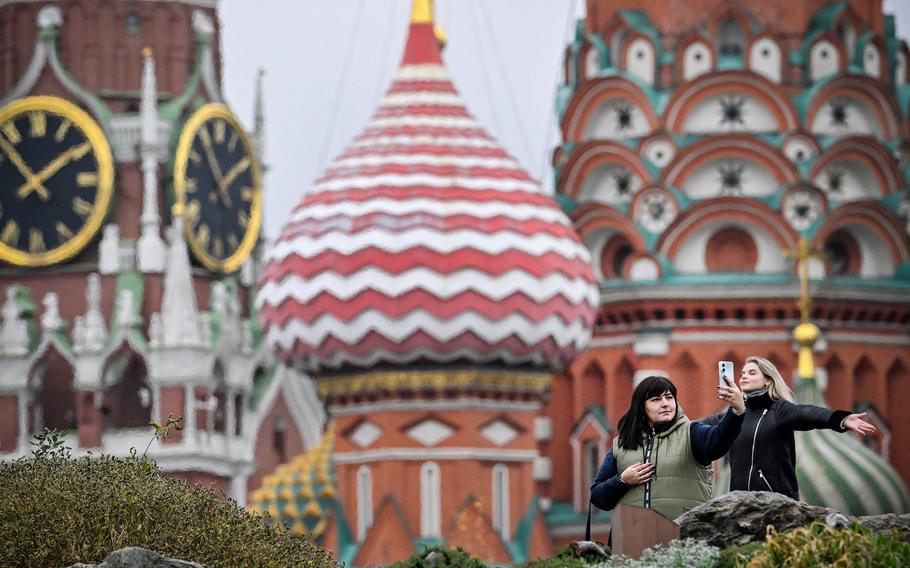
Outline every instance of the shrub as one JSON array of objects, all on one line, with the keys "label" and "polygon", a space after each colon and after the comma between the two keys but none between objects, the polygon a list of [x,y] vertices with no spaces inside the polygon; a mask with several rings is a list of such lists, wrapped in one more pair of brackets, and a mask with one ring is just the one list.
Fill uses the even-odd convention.
[{"label": "shrub", "polygon": [[58,435],[46,434],[38,442],[34,457],[0,464],[0,566],[66,566],[79,562],[100,563],[110,552],[128,546],[140,546],[168,556],[194,561],[211,566],[300,566],[327,567],[336,565],[325,553],[307,541],[293,538],[284,531],[272,528],[231,501],[220,498],[212,491],[164,476],[156,466],[134,453],[131,457],[92,456],[70,459]]},{"label": "shrub", "polygon": [[772,525],[768,527],[766,542],[748,562],[739,564],[751,568],[767,568],[784,565],[793,567],[808,568],[827,566],[841,566],[845,567],[862,566],[870,568],[904,566],[910,565],[910,543],[902,542],[896,531],[891,535],[873,535],[868,529],[857,523],[847,528],[837,529],[815,521],[811,526],[798,528],[784,533],[778,533]]},{"label": "shrub", "polygon": [[616,557],[609,562],[594,565],[600,568],[714,568],[720,560],[720,549],[694,539],[673,540],[665,545],[659,545],[645,550],[637,561],[626,557]]},{"label": "shrub", "polygon": [[752,557],[756,554],[764,547],[765,543],[763,542],[753,542],[738,546],[732,546],[722,550],[718,568],[733,568],[745,566]]},{"label": "shrub", "polygon": [[452,567],[477,568],[488,568],[485,563],[459,547],[453,550],[440,546],[431,546],[417,552],[407,559],[390,565],[389,568],[448,568]]},{"label": "shrub", "polygon": [[[580,550],[576,543],[569,543],[560,549],[551,557],[544,559],[540,559],[527,564],[525,568],[577,568],[586,567],[603,561],[602,557],[591,549],[586,550]],[[610,549],[603,545],[602,549],[609,555]]]}]

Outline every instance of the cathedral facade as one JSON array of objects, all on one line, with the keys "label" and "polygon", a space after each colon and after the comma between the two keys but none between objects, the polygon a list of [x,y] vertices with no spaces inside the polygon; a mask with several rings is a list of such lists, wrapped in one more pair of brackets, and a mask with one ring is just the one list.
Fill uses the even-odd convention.
[{"label": "cathedral facade", "polygon": [[[663,0],[591,0],[566,51],[555,105],[563,139],[552,155],[555,196],[548,195],[471,115],[446,68],[430,0],[415,0],[400,67],[366,128],[302,197],[272,247],[261,245],[264,116],[260,106],[250,133],[222,100],[217,0],[0,1],[0,286],[5,290],[0,323],[0,460],[28,455],[30,437],[44,427],[67,428],[73,449],[118,454],[145,447],[152,434],[146,423],[182,417],[182,429],[147,452],[166,472],[215,486],[300,537],[313,538],[349,565],[377,565],[406,557],[422,545],[459,546],[497,565],[522,563],[584,536],[589,487],[637,381],[655,373],[675,380],[686,415],[697,419],[720,409],[714,394],[717,361],[768,356],[788,378],[795,376],[799,286],[793,255],[808,242],[812,319],[822,332],[814,346],[817,371],[809,400],[870,413],[880,433],[864,444],[834,433],[801,440],[803,499],[854,514],[909,511],[910,456],[896,445],[910,430],[900,407],[910,404],[910,101],[909,52],[879,1],[687,0],[668,10]],[[610,513],[594,510],[594,538],[606,541]]]}]

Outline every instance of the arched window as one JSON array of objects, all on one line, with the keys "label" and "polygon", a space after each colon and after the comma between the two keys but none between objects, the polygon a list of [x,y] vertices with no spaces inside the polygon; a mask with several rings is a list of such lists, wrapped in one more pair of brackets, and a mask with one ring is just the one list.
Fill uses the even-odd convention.
[{"label": "arched window", "polygon": [[144,361],[137,355],[132,354],[117,363],[105,376],[113,381],[106,391],[103,398],[102,412],[105,416],[105,423],[107,427],[116,428],[145,428],[151,418],[152,397],[150,388],[147,382],[147,371]]},{"label": "arched window", "polygon": [[441,505],[440,500],[441,494],[440,467],[434,462],[427,462],[422,465],[420,473],[420,503],[421,537],[441,537]]},{"label": "arched window", "polygon": [[729,18],[721,24],[718,32],[719,38],[719,52],[721,56],[742,56],[744,52],[745,40],[745,35],[742,26],[739,21],[733,18]]},{"label": "arched window", "polygon": [[281,416],[276,416],[273,422],[272,431],[272,447],[277,454],[281,462],[286,461],[286,424],[284,418]]},{"label": "arched window", "polygon": [[582,461],[582,503],[588,503],[590,499],[590,489],[600,464],[600,453],[598,440],[588,440],[583,444]]},{"label": "arched window", "polygon": [[881,75],[881,61],[879,51],[875,44],[870,42],[864,47],[863,62],[864,71],[868,75],[879,79]]},{"label": "arched window", "polygon": [[825,255],[829,263],[831,276],[847,276],[860,274],[861,258],[860,248],[853,237],[847,231],[836,231],[826,239],[823,247]]},{"label": "arched window", "polygon": [[584,74],[585,78],[589,78],[596,77],[600,70],[600,59],[598,51],[595,46],[591,46],[586,53],[585,58],[585,70]]},{"label": "arched window", "polygon": [[493,529],[497,531],[502,537],[506,541],[510,540],[509,530],[510,526],[509,509],[510,505],[509,496],[509,472],[507,466],[502,464],[498,464],[493,467],[492,482],[492,497]]},{"label": "arched window", "polygon": [[357,474],[356,495],[357,499],[357,540],[362,542],[373,522],[372,476],[368,466],[364,465],[358,469]]}]

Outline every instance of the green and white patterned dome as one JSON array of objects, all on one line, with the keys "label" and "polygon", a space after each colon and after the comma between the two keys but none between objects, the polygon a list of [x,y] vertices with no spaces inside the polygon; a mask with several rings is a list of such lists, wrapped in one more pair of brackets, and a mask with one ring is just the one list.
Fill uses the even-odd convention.
[{"label": "green and white patterned dome", "polygon": [[[801,499],[811,504],[828,507],[853,515],[875,515],[889,513],[901,514],[910,512],[910,496],[898,472],[879,455],[852,436],[825,429],[796,433],[797,474]],[[828,407],[813,380],[801,380],[796,392],[800,403]]]}]

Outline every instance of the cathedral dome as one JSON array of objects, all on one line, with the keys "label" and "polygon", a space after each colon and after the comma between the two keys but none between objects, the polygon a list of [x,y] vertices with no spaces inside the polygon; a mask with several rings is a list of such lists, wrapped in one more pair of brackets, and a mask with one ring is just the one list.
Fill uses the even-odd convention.
[{"label": "cathedral dome", "polygon": [[431,19],[415,12],[401,65],[380,106],[364,130],[304,196],[268,255],[260,295],[263,329],[281,357],[314,373],[414,364],[458,364],[560,369],[586,346],[591,336],[598,296],[588,252],[553,199],[487,134],[465,107],[444,66]]},{"label": "cathedral dome", "polygon": [[[851,515],[876,515],[890,513],[902,514],[910,512],[910,496],[898,472],[881,456],[852,437],[825,428],[803,432],[798,432],[796,436],[796,453],[798,457],[797,475],[801,498],[811,504],[833,508]],[[801,403],[828,407],[813,381],[801,381],[797,394]]]}]

